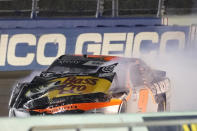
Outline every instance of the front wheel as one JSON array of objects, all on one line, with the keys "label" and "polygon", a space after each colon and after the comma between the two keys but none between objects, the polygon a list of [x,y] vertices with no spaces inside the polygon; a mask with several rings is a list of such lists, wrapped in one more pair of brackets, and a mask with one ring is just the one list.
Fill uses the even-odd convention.
[{"label": "front wheel", "polygon": [[166,95],[167,94],[163,93],[158,95],[157,96],[156,100],[158,104],[158,110],[156,111],[161,112],[167,111],[166,110]]}]

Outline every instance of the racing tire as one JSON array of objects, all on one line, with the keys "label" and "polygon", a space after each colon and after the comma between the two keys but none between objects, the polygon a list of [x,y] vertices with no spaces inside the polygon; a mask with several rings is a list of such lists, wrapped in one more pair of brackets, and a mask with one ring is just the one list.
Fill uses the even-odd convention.
[{"label": "racing tire", "polygon": [[159,95],[158,96],[158,110],[156,111],[161,112],[167,111],[166,110],[166,94],[164,93]]}]

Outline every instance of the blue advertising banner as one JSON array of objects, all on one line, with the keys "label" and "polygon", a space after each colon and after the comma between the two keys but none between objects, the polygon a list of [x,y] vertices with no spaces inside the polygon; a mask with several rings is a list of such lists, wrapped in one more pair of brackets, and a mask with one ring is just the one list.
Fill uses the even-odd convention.
[{"label": "blue advertising banner", "polygon": [[127,26],[125,27],[134,26],[148,26],[161,25],[161,23],[162,23],[160,18],[150,17],[149,19],[148,17],[144,18],[139,17],[137,18],[94,18],[69,18],[61,19],[63,18],[57,19],[0,19],[0,28],[3,29],[9,28],[7,29],[14,28],[69,28],[88,27],[112,27]]},{"label": "blue advertising banner", "polygon": [[132,56],[137,57],[141,54],[150,54],[148,53],[157,54],[168,53],[184,49],[186,45],[188,38],[189,31],[189,27],[185,26],[181,27],[177,26],[132,26],[128,27],[95,27],[61,28],[30,28],[22,29],[20,28],[0,29],[0,71],[21,70],[33,70],[38,69],[45,68],[49,65],[59,56],[63,54],[86,54],[105,55]]}]

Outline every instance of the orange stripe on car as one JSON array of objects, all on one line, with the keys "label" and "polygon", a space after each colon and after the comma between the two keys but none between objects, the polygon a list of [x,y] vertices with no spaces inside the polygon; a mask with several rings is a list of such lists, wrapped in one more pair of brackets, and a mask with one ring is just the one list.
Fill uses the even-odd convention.
[{"label": "orange stripe on car", "polygon": [[[88,58],[101,58],[105,60],[105,61],[109,61],[115,58],[121,58],[117,56],[113,56],[101,55],[87,55]],[[76,54],[73,56],[85,56],[81,54],[80,54]]]},{"label": "orange stripe on car", "polygon": [[147,89],[141,89],[139,93],[139,95],[138,108],[139,108],[141,112],[146,112],[148,100],[149,90]]},{"label": "orange stripe on car", "polygon": [[55,107],[50,108],[52,107],[50,107],[45,109],[38,109],[30,110],[28,111],[33,111],[42,113],[46,112],[47,113],[52,114],[63,111],[70,110],[81,110],[86,111],[95,109],[102,108],[110,106],[119,105],[122,103],[122,100],[118,99],[112,99],[108,102],[104,102],[88,103],[82,103],[72,104]]},{"label": "orange stripe on car", "polygon": [[109,61],[113,59],[118,58],[117,56],[107,56],[103,58],[105,59],[103,60]]},{"label": "orange stripe on car", "polygon": [[102,58],[106,61],[109,61],[115,58],[119,58],[117,56],[113,56],[99,55],[89,55],[86,57],[91,58]]}]

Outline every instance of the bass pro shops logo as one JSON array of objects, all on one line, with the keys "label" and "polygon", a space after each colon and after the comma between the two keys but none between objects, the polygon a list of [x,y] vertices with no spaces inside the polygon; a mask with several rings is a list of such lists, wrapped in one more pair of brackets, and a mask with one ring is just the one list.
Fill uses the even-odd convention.
[{"label": "bass pro shops logo", "polygon": [[100,92],[107,93],[109,88],[110,88],[111,84],[111,82],[110,81],[106,79],[89,76],[70,76],[68,77],[58,78],[51,81],[48,86],[49,86],[49,91],[48,96],[51,100],[52,99],[55,97],[59,97],[73,95],[87,94],[92,93],[96,93]]}]

